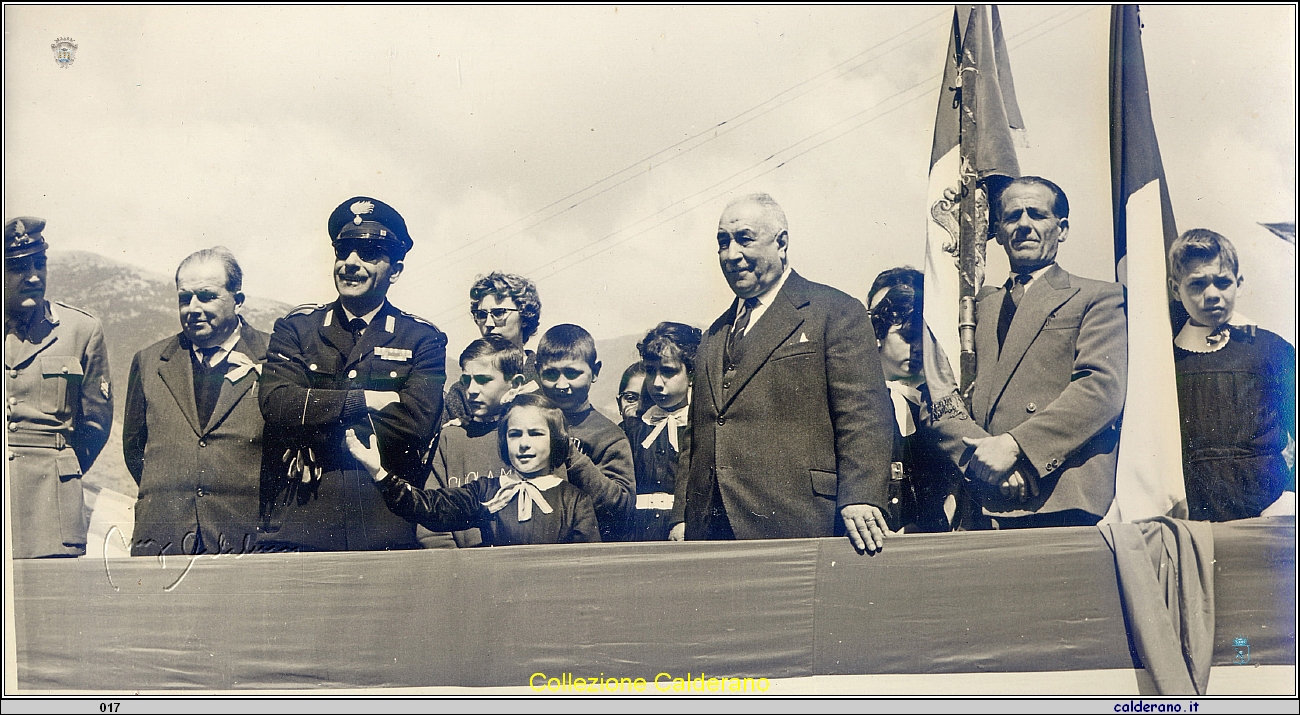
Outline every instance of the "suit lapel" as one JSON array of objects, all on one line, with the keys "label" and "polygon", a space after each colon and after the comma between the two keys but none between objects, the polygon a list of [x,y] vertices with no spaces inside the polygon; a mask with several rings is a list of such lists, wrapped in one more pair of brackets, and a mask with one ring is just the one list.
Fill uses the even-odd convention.
[{"label": "suit lapel", "polygon": [[[997,331],[998,314],[1006,289],[988,287],[979,297],[977,310],[976,349],[977,356],[998,356]],[[973,416],[988,415],[992,391],[992,377],[996,370],[996,357],[992,359],[981,358],[977,364],[989,373],[982,380],[977,373],[972,400]]]},{"label": "suit lapel", "polygon": [[[1025,294],[1009,328],[990,383],[989,405],[987,414],[991,414],[1010,379],[1052,313],[1080,290],[1070,286],[1069,275],[1058,266],[1054,265],[1042,276],[1042,280],[1036,280]],[[996,337],[994,347],[996,351]]]},{"label": "suit lapel", "polygon": [[351,342],[351,334],[342,324],[344,317],[344,313],[336,300],[330,306],[326,318],[327,324],[322,324],[319,331],[322,341],[329,345],[341,353],[344,347]]},{"label": "suit lapel", "polygon": [[5,351],[5,365],[10,368],[16,368],[26,363],[39,353],[57,341],[57,337],[50,331],[40,341],[35,343],[24,340],[15,340],[17,347],[11,356],[9,349]]},{"label": "suit lapel", "polygon": [[731,307],[710,327],[705,344],[705,374],[713,405],[721,409],[723,396],[718,391],[724,369],[724,357],[726,334],[734,321],[735,315],[736,301],[733,300]]},{"label": "suit lapel", "polygon": [[[224,377],[218,398],[203,434],[210,432],[215,429],[258,380],[258,373],[253,369],[234,384]],[[266,351],[266,344],[252,328],[241,321],[241,337],[234,350],[240,352],[258,362],[262,361]]]},{"label": "suit lapel", "polygon": [[180,409],[196,435],[202,435],[202,426],[198,424],[197,410],[194,393],[193,374],[188,340],[182,340],[181,336],[177,336],[162,350],[158,372],[159,376],[172,394]]},{"label": "suit lapel", "polygon": [[737,367],[731,390],[727,393],[724,408],[730,404],[768,358],[802,323],[803,319],[797,311],[808,302],[803,290],[803,279],[792,272],[772,303],[755,324],[749,327],[744,338],[743,356]]},{"label": "suit lapel", "polygon": [[26,332],[27,338],[23,340],[15,339],[16,349],[11,352],[8,348],[10,342],[6,334],[5,366],[11,368],[16,368],[24,364],[51,345],[55,343],[58,339],[53,330],[55,323],[51,320],[57,320],[57,316],[52,305],[47,302],[44,315],[33,319],[34,324]]}]

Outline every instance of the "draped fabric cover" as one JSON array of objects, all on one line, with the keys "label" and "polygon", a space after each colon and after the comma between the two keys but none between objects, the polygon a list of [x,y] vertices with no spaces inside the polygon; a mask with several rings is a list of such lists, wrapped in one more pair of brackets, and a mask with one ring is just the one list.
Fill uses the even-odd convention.
[{"label": "draped fabric cover", "polygon": [[[893,538],[879,557],[859,556],[844,539],[695,543],[596,544],[380,553],[294,553],[188,558],[14,560],[13,567],[19,689],[27,690],[241,689],[444,686],[526,686],[533,672],[651,679],[659,672],[774,678],[841,674],[1034,672],[1134,668],[1111,552],[1095,527],[1045,530],[918,535]],[[1295,664],[1295,521],[1256,519],[1214,525],[1216,621],[1212,665],[1232,666],[1235,638],[1248,637],[1252,664]]]}]

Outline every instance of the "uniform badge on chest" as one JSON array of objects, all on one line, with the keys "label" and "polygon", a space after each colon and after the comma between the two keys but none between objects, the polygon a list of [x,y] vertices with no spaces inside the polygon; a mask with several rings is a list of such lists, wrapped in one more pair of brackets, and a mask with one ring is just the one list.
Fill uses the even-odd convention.
[{"label": "uniform badge on chest", "polygon": [[381,360],[404,362],[410,361],[412,357],[412,350],[408,349],[377,346],[374,350],[374,354]]}]

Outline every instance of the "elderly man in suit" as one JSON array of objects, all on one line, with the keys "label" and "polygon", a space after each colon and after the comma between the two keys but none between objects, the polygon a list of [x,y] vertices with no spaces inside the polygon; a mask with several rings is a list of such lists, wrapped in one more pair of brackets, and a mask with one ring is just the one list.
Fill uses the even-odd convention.
[{"label": "elderly man in suit", "polygon": [[690,418],[693,448],[680,467],[670,537],[675,540],[822,537],[845,532],[859,551],[874,552],[883,548],[885,521],[880,510],[886,500],[892,444],[892,411],[884,384],[870,317],[861,302],[831,287],[810,282],[791,270],[787,260],[788,231],[784,212],[769,195],[753,194],[731,202],[721,216],[717,235],[719,263],[737,301],[707,330],[699,349]]},{"label": "elderly man in suit", "polygon": [[998,528],[1092,525],[1098,522],[1113,501],[1120,428],[1127,378],[1127,336],[1123,289],[1119,284],[1079,278],[1055,264],[1058,245],[1069,236],[1068,201],[1063,191],[1049,180],[1030,176],[1014,180],[1001,192],[996,219],[997,240],[1007,252],[1012,273],[1003,287],[986,287],[977,298],[976,352],[978,370],[972,397],[973,420],[991,436],[965,437],[957,448],[969,452],[968,472],[989,525]]},{"label": "elderly man in suit", "polygon": [[263,423],[257,400],[257,383],[269,336],[246,324],[239,313],[243,303],[242,270],[229,250],[220,246],[192,253],[177,267],[176,280],[181,332],[136,353],[129,375],[123,437],[125,463],[139,487],[131,555],[245,553],[253,548],[257,534]]}]

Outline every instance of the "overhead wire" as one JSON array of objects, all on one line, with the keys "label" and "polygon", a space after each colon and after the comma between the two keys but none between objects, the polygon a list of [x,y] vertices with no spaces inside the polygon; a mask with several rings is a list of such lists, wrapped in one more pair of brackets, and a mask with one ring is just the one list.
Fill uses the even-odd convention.
[{"label": "overhead wire", "polygon": [[[760,161],[634,222],[586,243],[578,248],[527,271],[535,283],[543,281],[655,229],[733,191],[738,186],[762,177],[785,166],[791,161],[855,131],[915,101],[931,94],[931,85],[943,76],[939,71],[872,105],[811,134],[777,151]],[[1008,43],[1019,48],[1058,28],[1074,21],[1093,11],[1097,7],[1086,7],[1079,11],[1066,10],[1039,22],[1008,38]],[[904,95],[911,95],[892,107],[870,116],[839,133],[799,150],[759,173],[732,184],[732,180],[767,165],[778,157]],[[648,227],[626,236],[574,261],[547,271],[546,269],[566,259],[582,253],[682,204],[689,202],[725,184],[729,186],[687,206]],[[441,311],[434,316],[435,320],[464,309],[458,306]],[[1035,35],[1028,34],[1041,28]]]},{"label": "overhead wire", "polygon": [[[436,268],[441,269],[463,262],[468,256],[448,259],[520,223],[532,221],[526,225],[471,253],[477,255],[606,193],[640,177],[647,163],[673,150],[681,150],[652,167],[661,167],[815,90],[841,76],[853,72],[923,36],[923,34],[901,41],[898,46],[863,60],[863,56],[904,37],[918,29],[944,19],[948,14],[941,13],[921,21],[898,33],[809,78],[787,88],[758,104],[686,138],[653,153],[584,187],[478,237],[454,247],[444,253]],[[544,215],[549,210],[568,203],[557,211]],[[602,188],[589,195],[581,196],[598,187]],[[611,184],[607,183],[620,176],[625,177]],[[803,91],[791,95],[802,87]],[[418,269],[412,273],[424,272]]]}]

